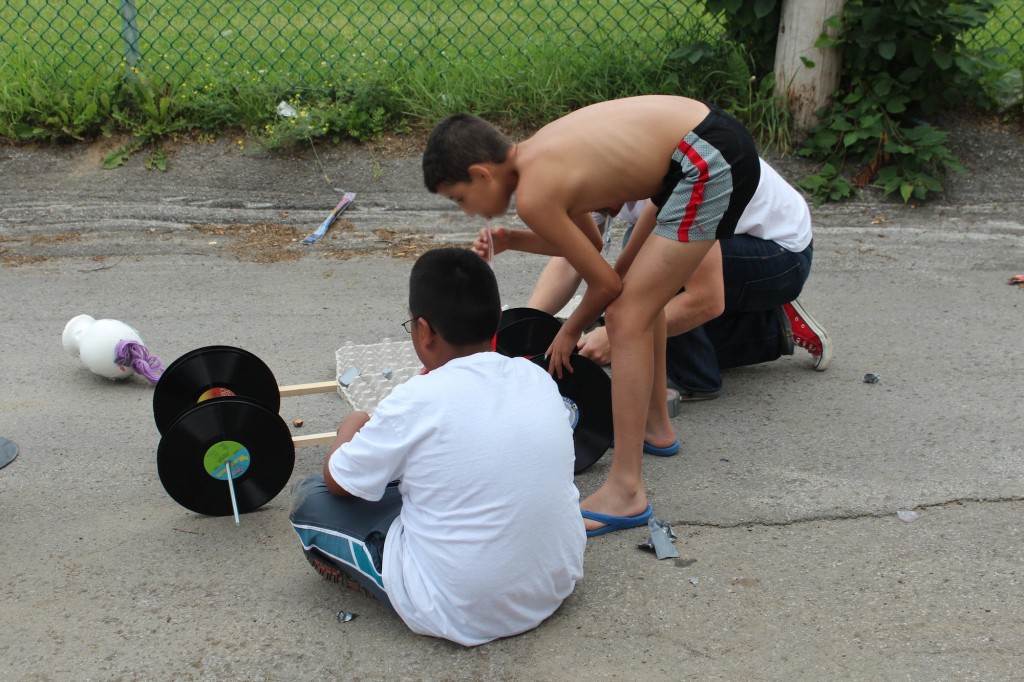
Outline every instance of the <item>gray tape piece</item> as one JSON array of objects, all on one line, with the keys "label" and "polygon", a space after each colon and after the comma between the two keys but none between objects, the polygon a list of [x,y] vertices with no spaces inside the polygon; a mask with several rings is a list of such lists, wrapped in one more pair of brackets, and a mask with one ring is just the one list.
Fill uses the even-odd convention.
[{"label": "gray tape piece", "polygon": [[12,441],[4,437],[0,437],[0,468],[4,467],[14,460],[18,454],[19,450],[17,445]]},{"label": "gray tape piece", "polygon": [[661,519],[652,516],[648,522],[648,526],[650,530],[650,535],[647,541],[638,546],[643,549],[653,549],[658,559],[677,558],[680,556],[673,544],[676,538],[675,534],[668,523]]},{"label": "gray tape piece", "polygon": [[358,368],[350,365],[338,378],[338,382],[343,386],[347,387],[352,384],[353,381],[360,376],[360,372]]}]

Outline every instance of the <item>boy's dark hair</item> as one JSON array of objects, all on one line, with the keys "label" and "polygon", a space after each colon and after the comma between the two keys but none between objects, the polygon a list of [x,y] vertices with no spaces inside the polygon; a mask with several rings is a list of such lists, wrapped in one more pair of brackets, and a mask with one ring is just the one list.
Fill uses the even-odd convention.
[{"label": "boy's dark hair", "polygon": [[501,163],[505,161],[512,146],[512,141],[491,124],[483,119],[469,114],[460,113],[449,116],[438,124],[429,136],[423,157],[424,182],[429,192],[437,193],[439,185],[444,183],[467,182],[471,179],[468,170],[471,165],[479,163]]},{"label": "boy's dark hair", "polygon": [[409,293],[409,309],[412,316],[425,318],[437,334],[454,346],[463,346],[490,340],[497,331],[501,313],[499,292],[495,274],[489,265],[472,250],[457,248],[441,248],[425,252],[415,263],[410,274]]}]

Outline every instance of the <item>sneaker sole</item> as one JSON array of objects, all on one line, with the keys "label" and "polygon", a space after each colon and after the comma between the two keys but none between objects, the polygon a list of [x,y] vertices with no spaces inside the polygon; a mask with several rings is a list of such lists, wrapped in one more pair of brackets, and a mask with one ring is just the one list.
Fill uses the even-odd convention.
[{"label": "sneaker sole", "polygon": [[350,590],[361,593],[373,599],[377,599],[371,592],[347,575],[339,568],[328,561],[316,556],[311,553],[306,553],[306,558],[308,562],[317,573],[326,580],[332,582],[337,583]]},{"label": "sneaker sole", "polygon": [[674,391],[679,395],[680,402],[689,402],[710,400],[718,398],[721,393],[721,389],[714,391],[691,391],[681,386],[669,377],[667,380],[667,390]]}]

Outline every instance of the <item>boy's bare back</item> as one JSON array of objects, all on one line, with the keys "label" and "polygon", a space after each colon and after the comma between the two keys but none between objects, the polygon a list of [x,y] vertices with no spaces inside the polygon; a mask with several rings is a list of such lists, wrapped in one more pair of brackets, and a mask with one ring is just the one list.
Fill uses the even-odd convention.
[{"label": "boy's bare back", "polygon": [[573,112],[547,125],[518,145],[516,160],[517,179],[516,202],[520,212],[530,212],[531,206],[549,211],[562,209],[571,216],[617,206],[629,201],[648,198],[659,190],[673,152],[680,140],[704,119],[710,110],[702,103],[685,97],[652,95],[601,102]]}]

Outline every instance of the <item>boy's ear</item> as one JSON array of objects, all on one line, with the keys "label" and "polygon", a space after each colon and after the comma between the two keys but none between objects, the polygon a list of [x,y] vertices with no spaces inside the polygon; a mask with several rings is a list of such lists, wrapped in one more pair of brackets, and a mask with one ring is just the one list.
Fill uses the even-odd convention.
[{"label": "boy's ear", "polygon": [[492,170],[489,164],[481,163],[469,165],[468,171],[471,179],[479,179],[485,182],[489,181],[493,176]]},{"label": "boy's ear", "polygon": [[419,326],[420,336],[421,343],[426,347],[431,347],[436,343],[437,335],[427,320],[420,316],[416,321],[417,326]]}]

